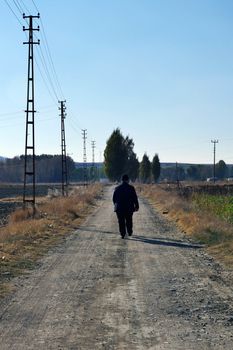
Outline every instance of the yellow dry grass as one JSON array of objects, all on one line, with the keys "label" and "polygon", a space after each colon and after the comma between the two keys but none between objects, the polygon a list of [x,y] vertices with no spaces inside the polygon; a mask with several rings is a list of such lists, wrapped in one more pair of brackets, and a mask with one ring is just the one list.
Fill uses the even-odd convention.
[{"label": "yellow dry grass", "polygon": [[10,215],[8,225],[0,228],[0,297],[4,295],[9,288],[9,282],[12,277],[24,272],[32,267],[34,262],[49,249],[52,245],[56,244],[63,239],[72,231],[79,226],[82,221],[94,206],[94,202],[101,194],[102,190],[102,186],[98,184],[94,184],[85,187],[73,189],[68,197],[62,197],[48,198],[37,205],[35,217],[31,209],[18,209]]},{"label": "yellow dry grass", "polygon": [[162,213],[166,215],[168,219],[174,221],[176,224],[183,232],[199,242],[206,244],[207,250],[219,260],[232,267],[233,259],[233,229],[230,223],[215,216],[207,211],[199,210],[193,206],[191,201],[179,196],[177,192],[175,191],[166,190],[162,185],[138,185],[138,191],[149,200],[153,206],[157,208]]}]

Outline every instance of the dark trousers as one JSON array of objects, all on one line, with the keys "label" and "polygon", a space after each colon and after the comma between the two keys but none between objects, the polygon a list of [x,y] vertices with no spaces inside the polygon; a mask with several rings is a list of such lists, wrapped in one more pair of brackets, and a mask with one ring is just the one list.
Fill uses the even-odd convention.
[{"label": "dark trousers", "polygon": [[132,222],[133,213],[131,212],[116,212],[117,216],[119,225],[119,230],[122,236],[124,236],[126,233],[126,228],[128,233],[128,234],[132,234],[133,230],[133,220]]}]

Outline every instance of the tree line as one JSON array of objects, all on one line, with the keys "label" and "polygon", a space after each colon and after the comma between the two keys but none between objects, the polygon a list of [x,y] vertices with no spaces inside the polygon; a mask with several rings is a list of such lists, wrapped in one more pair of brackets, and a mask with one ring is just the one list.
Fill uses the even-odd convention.
[{"label": "tree line", "polygon": [[[156,152],[151,162],[146,152],[143,156],[140,163],[134,149],[134,141],[128,136],[124,137],[118,127],[111,134],[106,143],[106,147],[104,153],[104,163],[103,168],[88,167],[87,171],[88,181],[96,181],[107,176],[112,181],[120,181],[122,174],[127,173],[132,181],[139,181],[143,183],[148,183],[162,181],[172,181],[183,180],[202,181],[213,176],[213,165],[177,165],[161,167],[159,157]],[[55,155],[43,154],[35,157],[36,163],[36,183],[60,183],[62,175],[61,164],[62,164],[61,155]],[[0,182],[17,183],[22,183],[24,179],[24,165],[25,157],[23,155],[8,159],[0,159]],[[84,167],[76,168],[75,163],[71,157],[67,156],[67,170],[69,182],[82,182],[84,179]],[[229,177],[233,177],[233,166],[228,166],[222,159],[216,165],[216,169],[215,173],[217,178],[222,179]]]},{"label": "tree line", "polygon": [[[213,177],[213,165],[207,165],[203,164],[191,165],[186,166],[177,164],[177,166],[163,167],[161,171],[161,180],[174,181],[180,180],[181,181],[185,180],[190,181],[188,180],[195,181],[204,181],[208,178]],[[218,179],[222,180],[228,177],[233,177],[233,166],[229,166],[222,160],[216,163],[216,169],[215,174]]]},{"label": "tree line", "polygon": [[[62,171],[61,168],[62,161],[61,160],[61,155],[53,155],[43,154],[35,157],[36,167],[35,171],[36,181],[38,183],[52,183],[61,182]],[[15,157],[11,159],[7,159],[0,161],[0,182],[21,183],[24,179],[24,171],[25,155],[20,155],[22,156]],[[67,157],[67,173],[72,177],[75,172],[75,164],[71,157]],[[30,156],[28,156],[28,160],[30,161]]]},{"label": "tree line", "polygon": [[[207,178],[213,177],[213,165],[181,165],[177,164],[172,166],[167,166],[161,167],[161,166],[158,154],[155,154],[151,162],[146,152],[143,156],[140,163],[134,151],[134,141],[128,136],[124,137],[118,127],[113,132],[107,141],[104,153],[104,169],[107,177],[112,181],[120,181],[122,174],[127,173],[132,181],[138,180],[143,183],[148,183],[162,181],[181,181],[185,180],[198,181],[206,181]],[[215,171],[216,176],[219,180],[229,177],[233,177],[233,166],[228,166],[222,159],[216,164]]]},{"label": "tree line", "polygon": [[[62,160],[61,155],[55,155],[43,154],[41,155],[35,156],[35,175],[37,183],[61,183],[62,179]],[[0,182],[5,183],[22,183],[24,180],[24,170],[25,156],[21,155],[10,159],[11,158],[1,159],[0,162]],[[68,182],[83,182],[84,180],[85,171],[83,166],[77,168],[73,159],[69,156],[67,156],[67,166]],[[101,178],[105,177],[104,171],[103,167],[98,169],[95,166],[87,168],[87,177],[89,182],[97,181]],[[28,156],[29,163],[31,156]]]},{"label": "tree line", "polygon": [[120,181],[121,177],[126,172],[132,181],[139,180],[144,183],[148,183],[152,181],[157,182],[160,176],[161,168],[158,154],[154,155],[152,162],[150,162],[149,157],[145,153],[140,163],[134,151],[134,143],[132,139],[128,136],[124,137],[121,132],[119,128],[118,128],[113,131],[111,135],[107,141],[106,146],[104,153],[104,167],[106,175],[111,181]]}]

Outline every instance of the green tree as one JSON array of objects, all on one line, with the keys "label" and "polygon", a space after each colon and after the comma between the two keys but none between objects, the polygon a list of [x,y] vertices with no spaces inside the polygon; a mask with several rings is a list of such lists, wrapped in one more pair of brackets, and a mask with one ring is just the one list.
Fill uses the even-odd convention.
[{"label": "green tree", "polygon": [[197,180],[199,179],[198,166],[194,165],[190,165],[187,169],[187,175],[189,180]]},{"label": "green tree", "polygon": [[155,182],[157,182],[160,176],[161,171],[161,167],[159,159],[158,154],[155,154],[155,156],[153,158],[151,166],[152,175]]},{"label": "green tree", "polygon": [[127,153],[127,160],[125,166],[124,173],[127,173],[129,177],[132,181],[134,181],[138,178],[139,172],[139,162],[135,153],[133,150],[134,146],[134,143],[132,139],[131,139],[127,136],[124,141]]},{"label": "green tree", "polygon": [[140,180],[144,183],[149,183],[151,178],[151,164],[149,158],[146,153],[143,156],[142,160],[140,164]]},{"label": "green tree", "polygon": [[108,178],[113,181],[119,181],[124,171],[126,165],[127,159],[127,150],[125,144],[125,140],[119,128],[118,128],[113,131],[113,132],[107,141],[106,147],[104,153],[104,160],[105,172]]},{"label": "green tree", "polygon": [[119,128],[118,128],[113,131],[110,137],[107,141],[106,147],[104,153],[104,166],[105,172],[108,178],[113,181],[119,181],[123,173],[127,173],[133,182],[138,177],[139,163],[137,159],[136,155],[133,150],[134,146],[133,140],[128,137],[124,137],[121,132]]},{"label": "green tree", "polygon": [[227,175],[228,169],[226,163],[222,160],[220,160],[216,165],[216,177],[220,179],[222,179],[226,177]]},{"label": "green tree", "polygon": [[140,165],[136,155],[133,151],[132,153],[129,157],[127,163],[127,168],[125,172],[126,173],[127,173],[129,177],[133,182],[138,178],[139,174],[139,165]]}]

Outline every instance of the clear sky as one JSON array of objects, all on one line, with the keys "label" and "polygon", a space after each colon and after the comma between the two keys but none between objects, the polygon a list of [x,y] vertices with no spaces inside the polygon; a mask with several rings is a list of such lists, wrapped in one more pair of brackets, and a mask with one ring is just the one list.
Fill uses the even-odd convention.
[{"label": "clear sky", "polygon": [[[60,153],[60,120],[57,100],[66,98],[67,102],[66,135],[67,151],[76,161],[82,161],[82,142],[81,129],[87,129],[88,160],[91,161],[91,141],[96,140],[95,160],[100,161],[107,140],[114,128],[119,127],[124,135],[128,135],[134,140],[136,152],[140,161],[145,151],[152,158],[156,152],[162,162],[211,163],[213,158],[213,145],[210,140],[218,139],[216,161],[222,159],[227,163],[233,163],[233,0],[40,0],[1,0],[0,7],[1,18],[0,25],[1,40],[0,71],[1,80],[0,89],[1,102],[0,121],[1,130],[0,147],[0,155],[10,157],[24,153],[25,141],[25,117],[27,73],[27,46],[22,44],[26,39],[21,25],[27,25],[21,14],[22,10],[27,14],[38,14],[35,6],[40,10],[41,20],[34,23],[43,27],[36,35],[41,41],[40,48],[35,46],[35,104],[37,112],[36,117],[36,154],[47,153],[51,154]],[[61,89],[60,89],[46,50],[47,41]],[[8,3],[15,14],[9,10]]]}]

